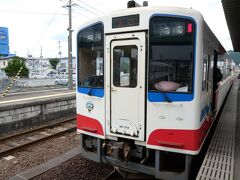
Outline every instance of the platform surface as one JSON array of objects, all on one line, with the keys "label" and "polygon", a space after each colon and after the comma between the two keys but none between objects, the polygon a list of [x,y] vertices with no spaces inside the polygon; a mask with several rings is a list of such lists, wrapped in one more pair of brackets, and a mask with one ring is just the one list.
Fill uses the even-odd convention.
[{"label": "platform surface", "polygon": [[0,97],[0,106],[10,105],[12,104],[21,103],[32,102],[44,99],[48,99],[65,96],[68,95],[75,95],[75,90],[69,90],[66,88],[60,88],[56,89],[52,89],[38,90],[24,92],[12,93],[6,94],[8,95],[4,97]]},{"label": "platform surface", "polygon": [[[220,118],[212,139],[204,159],[196,179],[199,180],[207,179],[216,180],[231,180],[235,179],[234,176],[234,172],[240,170],[239,166],[233,164],[239,161],[235,161],[235,135],[235,131],[237,116],[238,91],[239,84],[239,80],[236,79],[234,82]],[[233,170],[235,165],[235,171]],[[236,152],[239,154],[240,152]]]}]

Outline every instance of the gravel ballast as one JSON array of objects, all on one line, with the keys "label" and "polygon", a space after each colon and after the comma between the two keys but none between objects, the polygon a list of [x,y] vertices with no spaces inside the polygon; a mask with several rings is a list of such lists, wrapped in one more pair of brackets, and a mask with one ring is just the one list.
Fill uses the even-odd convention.
[{"label": "gravel ballast", "polygon": [[79,155],[78,155],[62,164],[43,174],[35,178],[32,179],[35,180],[53,180],[51,179],[64,180],[68,179],[75,180],[81,180],[79,179],[88,180],[99,180],[104,178],[107,174],[111,172],[113,168],[112,167],[105,164],[100,164],[84,158]]},{"label": "gravel ballast", "polygon": [[75,131],[71,133],[67,133],[63,136],[55,137],[46,141],[36,144],[24,149],[24,150],[11,154],[11,156],[16,157],[10,160],[6,160],[3,158],[0,159],[0,179],[3,180],[7,179],[27,169],[31,168],[48,161],[49,160],[60,155],[61,154],[80,145],[80,142],[79,135],[77,135]]}]

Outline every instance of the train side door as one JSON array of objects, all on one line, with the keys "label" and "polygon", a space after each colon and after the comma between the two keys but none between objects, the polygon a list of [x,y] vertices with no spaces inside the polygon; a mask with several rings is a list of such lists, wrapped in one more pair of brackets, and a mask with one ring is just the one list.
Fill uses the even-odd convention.
[{"label": "train side door", "polygon": [[[109,89],[110,95],[109,99],[110,115],[110,121],[107,133],[114,136],[123,137],[144,141],[145,113],[145,68],[145,34],[143,33],[138,33],[138,35],[142,37],[143,43],[140,38],[136,38],[137,35],[135,33],[134,39],[121,39],[121,36],[128,36],[126,35],[118,35],[119,37],[115,39],[110,42],[110,54],[109,52],[110,60],[110,69],[109,73],[110,77],[110,85]],[[133,37],[130,33],[131,37]]]},{"label": "train side door", "polygon": [[218,87],[217,82],[216,72],[215,74],[217,66],[218,54],[216,50],[214,50],[214,55],[213,70],[213,85],[212,89],[213,87],[212,92],[213,92],[212,99],[212,105],[211,109],[212,107],[212,112],[215,113],[216,111],[216,106],[217,108],[216,101],[216,91]]}]

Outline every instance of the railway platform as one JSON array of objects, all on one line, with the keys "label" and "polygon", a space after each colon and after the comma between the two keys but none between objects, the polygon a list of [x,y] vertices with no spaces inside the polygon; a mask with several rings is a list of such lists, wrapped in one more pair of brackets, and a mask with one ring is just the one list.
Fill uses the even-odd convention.
[{"label": "railway platform", "polygon": [[239,179],[240,173],[240,165],[239,167],[240,161],[240,133],[239,129],[240,125],[240,102],[237,100],[240,99],[239,84],[240,81],[237,78],[234,82],[228,97],[215,131],[204,159],[197,176],[197,180],[209,179],[214,180],[228,180]]},{"label": "railway platform", "polygon": [[0,107],[8,106],[10,105],[15,106],[18,104],[23,104],[31,102],[36,102],[44,100],[69,96],[75,96],[75,90],[69,90],[66,88],[49,88],[47,89],[36,89],[27,91],[19,92],[14,92],[7,94],[8,95],[4,97],[0,97]]},{"label": "railway platform", "polygon": [[75,90],[71,91],[65,88],[55,89],[38,90],[25,92],[15,93],[11,93],[4,97],[0,97],[0,135],[4,133],[35,125],[37,125],[51,120],[65,118],[74,116],[76,111],[76,103]]}]

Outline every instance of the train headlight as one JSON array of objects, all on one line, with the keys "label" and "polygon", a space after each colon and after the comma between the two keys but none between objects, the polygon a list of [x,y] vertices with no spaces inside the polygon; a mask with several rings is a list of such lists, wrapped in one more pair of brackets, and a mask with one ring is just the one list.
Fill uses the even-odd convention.
[{"label": "train headlight", "polygon": [[161,24],[160,27],[160,36],[164,35],[163,36],[169,35],[171,31],[169,26],[166,24]]}]

